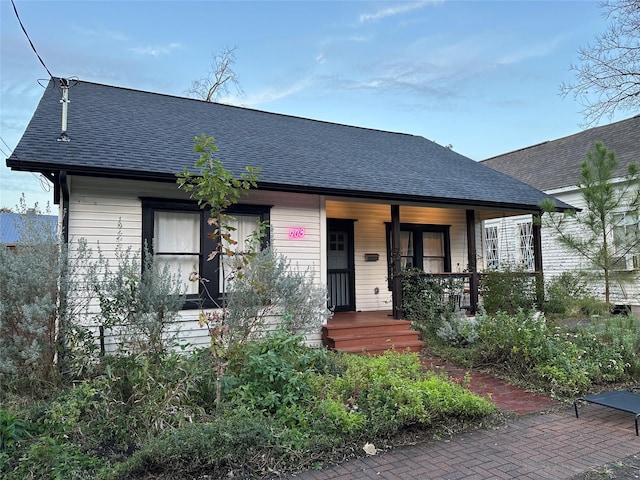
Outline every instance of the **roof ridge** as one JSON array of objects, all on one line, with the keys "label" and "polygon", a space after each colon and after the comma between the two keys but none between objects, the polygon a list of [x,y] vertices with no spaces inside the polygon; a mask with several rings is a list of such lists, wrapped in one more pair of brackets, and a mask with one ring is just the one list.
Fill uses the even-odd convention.
[{"label": "roof ridge", "polygon": [[[78,83],[84,83],[92,85],[137,93],[153,95],[181,100],[197,102],[216,105],[222,107],[237,109],[281,117],[307,121],[356,129],[361,130],[392,134],[424,139],[434,143],[438,143],[421,135],[407,133],[360,126],[325,120],[316,119],[297,115],[274,112],[245,106],[229,104],[218,102],[210,102],[200,99],[171,94],[114,85],[84,80],[74,77]],[[53,77],[52,81],[61,79],[63,77]]]},{"label": "roof ridge", "polygon": [[640,113],[627,118],[603,125],[595,126],[572,134],[556,138],[552,140],[548,140],[524,147],[503,153],[481,160],[480,163],[482,163],[500,157],[510,155],[514,153],[536,148],[542,145],[563,140],[571,139],[573,137],[585,135],[596,130],[607,128],[611,128],[621,123],[627,122],[640,117]]}]

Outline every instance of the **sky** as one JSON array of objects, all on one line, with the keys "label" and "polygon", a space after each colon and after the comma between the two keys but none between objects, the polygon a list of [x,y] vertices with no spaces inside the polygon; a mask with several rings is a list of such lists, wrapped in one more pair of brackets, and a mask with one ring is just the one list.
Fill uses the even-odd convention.
[{"label": "sky", "polygon": [[[560,96],[560,84],[574,80],[570,65],[578,62],[577,50],[605,31],[607,22],[597,1],[483,1],[436,0],[418,1],[221,1],[42,1],[14,0],[18,14],[35,48],[52,75],[183,97],[193,81],[205,77],[210,70],[212,56],[227,48],[235,48],[235,70],[244,95],[233,93],[219,101],[266,111],[350,125],[423,136],[475,160],[479,160],[578,132],[585,126],[581,105],[572,98]],[[50,184],[32,173],[11,172],[4,163],[22,135],[36,107],[49,74],[32,49],[9,0],[0,1],[0,207],[15,208],[23,192],[28,206],[38,203],[41,208],[54,199]]]}]

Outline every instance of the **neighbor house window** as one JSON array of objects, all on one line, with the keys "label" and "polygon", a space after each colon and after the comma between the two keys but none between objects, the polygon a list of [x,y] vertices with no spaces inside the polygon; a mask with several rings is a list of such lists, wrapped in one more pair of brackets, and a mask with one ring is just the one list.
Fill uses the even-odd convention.
[{"label": "neighbor house window", "polygon": [[[208,260],[209,254],[216,249],[218,238],[212,238],[213,227],[208,223],[209,211],[200,209],[195,202],[143,199],[143,240],[149,253],[153,254],[161,265],[168,265],[171,271],[182,280],[187,296],[186,308],[196,308],[201,305],[206,306],[214,306],[214,302],[219,302],[223,283],[221,263],[229,264],[229,260],[217,254],[212,260]],[[227,211],[234,218],[230,223],[235,229],[232,233],[232,238],[238,242],[231,250],[244,250],[246,238],[256,231],[260,222],[268,221],[268,207],[235,205]],[[193,273],[205,280],[207,295],[202,282],[189,280]]]},{"label": "neighbor house window", "polygon": [[532,222],[525,222],[516,224],[517,257],[517,262],[527,270],[534,270],[533,226]]},{"label": "neighbor house window", "polygon": [[[451,265],[449,235],[449,226],[441,225],[401,224],[400,229],[400,242],[399,249],[401,269],[417,268],[429,273],[451,272]],[[387,223],[387,257],[389,261],[389,278],[391,278],[392,261],[391,248],[391,225]]]},{"label": "neighbor house window", "polygon": [[[640,218],[637,213],[633,212],[625,212],[627,213],[614,215],[612,228],[615,253],[617,256],[622,257],[623,268],[640,269]],[[630,264],[626,265],[626,259],[630,259]]]},{"label": "neighbor house window", "polygon": [[486,268],[489,270],[494,270],[498,269],[500,265],[499,250],[498,226],[488,226],[484,228],[484,248]]}]

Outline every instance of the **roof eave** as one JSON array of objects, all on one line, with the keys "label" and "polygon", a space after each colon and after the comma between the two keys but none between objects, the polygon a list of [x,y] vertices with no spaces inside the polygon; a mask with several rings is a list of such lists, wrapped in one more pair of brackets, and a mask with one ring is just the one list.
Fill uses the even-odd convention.
[{"label": "roof eave", "polygon": [[[271,182],[258,182],[258,188],[262,190],[314,194],[359,199],[376,200],[393,203],[413,203],[430,204],[435,206],[465,208],[477,208],[515,210],[534,212],[541,212],[541,206],[506,202],[497,202],[465,199],[447,198],[368,191],[331,188],[303,185],[295,185]],[[7,158],[6,165],[13,170],[45,173],[49,175],[55,172],[65,171],[68,175],[92,176],[104,178],[118,178],[122,179],[167,182],[176,182],[176,174],[165,172],[156,172],[102,168],[96,168],[92,166],[67,166],[42,162],[29,162],[22,160]],[[558,205],[558,210],[563,211],[569,209]]]}]

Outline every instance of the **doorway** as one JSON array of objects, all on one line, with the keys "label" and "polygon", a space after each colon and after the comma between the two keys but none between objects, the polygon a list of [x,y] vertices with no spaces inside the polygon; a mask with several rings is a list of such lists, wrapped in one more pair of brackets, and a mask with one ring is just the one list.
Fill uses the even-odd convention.
[{"label": "doorway", "polygon": [[355,278],[354,255],[354,220],[334,219],[327,219],[327,272],[328,304],[329,308],[336,312],[355,311]]}]

